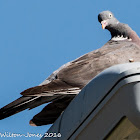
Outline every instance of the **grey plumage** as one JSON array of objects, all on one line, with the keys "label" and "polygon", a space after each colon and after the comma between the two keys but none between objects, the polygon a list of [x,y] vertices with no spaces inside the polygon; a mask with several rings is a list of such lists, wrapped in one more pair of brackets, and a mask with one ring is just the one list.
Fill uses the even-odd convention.
[{"label": "grey plumage", "polygon": [[127,25],[119,22],[110,11],[104,11],[98,15],[98,19],[104,28],[109,30],[112,36],[110,40],[101,48],[94,51],[88,53],[80,57],[73,61],[69,62],[58,69],[41,84],[38,86],[30,88],[26,90],[21,93],[22,97],[18,99],[4,107],[0,109],[0,119],[3,119],[25,109],[31,109],[35,107],[45,103],[49,103],[42,111],[35,116],[33,118],[30,122],[31,125],[38,125],[36,126],[43,125],[53,123],[67,106],[70,102],[88,82],[98,74],[105,69],[113,65],[124,63],[129,63],[131,58],[136,62],[140,61],[140,40],[136,33]]},{"label": "grey plumage", "polygon": [[121,23],[115,18],[112,12],[108,11],[105,11],[101,12],[98,16],[98,20],[102,25],[103,27],[104,25],[104,28],[110,31],[111,35],[112,38],[117,37],[123,37],[122,40],[127,39],[131,40],[139,45],[140,45],[140,41],[138,36],[127,24]]}]

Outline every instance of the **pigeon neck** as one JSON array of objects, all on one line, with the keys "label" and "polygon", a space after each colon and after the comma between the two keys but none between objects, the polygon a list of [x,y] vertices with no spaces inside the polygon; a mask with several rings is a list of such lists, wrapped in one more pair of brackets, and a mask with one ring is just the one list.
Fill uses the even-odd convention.
[{"label": "pigeon neck", "polygon": [[111,40],[117,41],[124,40],[135,42],[135,43],[140,45],[140,40],[138,36],[135,31],[132,30],[127,24],[119,23],[117,24],[116,25],[107,27],[108,31],[109,30],[111,34]]}]

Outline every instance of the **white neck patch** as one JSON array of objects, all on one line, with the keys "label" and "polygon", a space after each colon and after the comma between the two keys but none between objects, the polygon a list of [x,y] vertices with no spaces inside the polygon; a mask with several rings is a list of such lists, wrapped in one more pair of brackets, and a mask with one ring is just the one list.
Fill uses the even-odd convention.
[{"label": "white neck patch", "polygon": [[119,35],[114,37],[110,40],[117,41],[125,40],[132,41],[131,37],[129,40],[128,37],[126,37],[122,36],[124,35],[120,36]]}]

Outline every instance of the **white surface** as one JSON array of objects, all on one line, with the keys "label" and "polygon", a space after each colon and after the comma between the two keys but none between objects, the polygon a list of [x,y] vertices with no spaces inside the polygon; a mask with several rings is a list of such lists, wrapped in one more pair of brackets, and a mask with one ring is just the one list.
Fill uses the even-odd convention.
[{"label": "white surface", "polygon": [[[113,66],[105,70],[98,75],[85,86],[81,92],[75,98],[70,104],[64,112],[53,125],[49,130],[48,132],[53,132],[58,133],[59,131],[62,135],[62,137],[58,139],[64,140],[68,139],[71,134],[82,124],[85,119],[88,119],[88,115],[90,116],[91,113],[94,114],[91,119],[95,116],[98,111],[94,110],[104,98],[107,94],[113,90],[115,91],[115,84],[117,85],[119,80],[124,78],[124,77],[138,73],[140,74],[140,65],[139,61],[134,63],[121,64],[119,65]],[[132,76],[132,78],[125,78],[117,89],[116,91],[120,88],[126,84],[135,82],[140,81],[140,76]],[[56,140],[58,138],[48,138],[50,139],[54,139]],[[101,105],[103,106],[102,107],[106,104],[105,103]],[[74,139],[74,136],[71,138]],[[130,117],[130,113],[129,111],[129,115]],[[80,130],[84,129],[84,127]],[[112,93],[115,94],[115,93],[116,92]]]}]

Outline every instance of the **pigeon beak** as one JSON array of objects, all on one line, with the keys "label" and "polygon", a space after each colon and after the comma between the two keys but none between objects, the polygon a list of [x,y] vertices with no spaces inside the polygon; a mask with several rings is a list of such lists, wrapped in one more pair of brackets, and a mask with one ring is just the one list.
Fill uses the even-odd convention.
[{"label": "pigeon beak", "polygon": [[102,27],[102,29],[106,29],[104,28],[106,27],[108,23],[107,20],[103,20],[101,23]]}]

